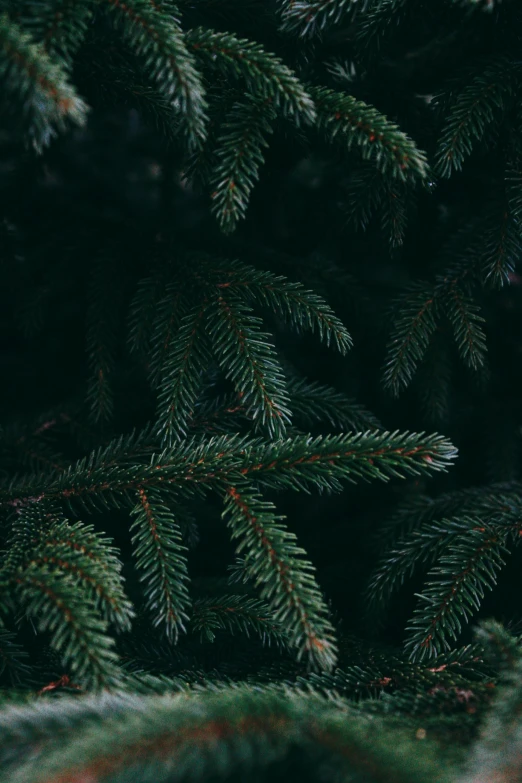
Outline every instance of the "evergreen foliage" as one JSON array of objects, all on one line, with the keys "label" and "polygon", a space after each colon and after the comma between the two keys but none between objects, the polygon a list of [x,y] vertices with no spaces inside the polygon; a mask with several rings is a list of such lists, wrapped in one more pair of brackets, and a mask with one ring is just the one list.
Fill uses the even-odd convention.
[{"label": "evergreen foliage", "polygon": [[514,0],[448,0],[415,4],[409,0],[0,0],[0,239],[4,288],[0,356],[4,371],[0,412],[0,783],[42,783],[214,780],[429,781],[468,783],[514,781],[522,776],[520,697],[522,671],[518,564],[521,535],[520,300],[521,215],[520,58],[522,11]]}]

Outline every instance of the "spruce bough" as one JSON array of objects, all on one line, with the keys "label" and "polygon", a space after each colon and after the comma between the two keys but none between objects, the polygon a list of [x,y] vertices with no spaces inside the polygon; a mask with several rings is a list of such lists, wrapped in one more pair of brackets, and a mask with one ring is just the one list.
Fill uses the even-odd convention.
[{"label": "spruce bough", "polygon": [[[0,237],[6,297],[1,330],[5,382],[0,407],[0,780],[41,783],[292,778],[332,781],[512,781],[521,776],[519,701],[521,666],[516,583],[497,587],[519,555],[521,502],[518,341],[520,230],[520,11],[516,3],[317,0],[171,2],[167,0],[0,0],[1,97]],[[513,617],[510,628],[482,616]]]}]

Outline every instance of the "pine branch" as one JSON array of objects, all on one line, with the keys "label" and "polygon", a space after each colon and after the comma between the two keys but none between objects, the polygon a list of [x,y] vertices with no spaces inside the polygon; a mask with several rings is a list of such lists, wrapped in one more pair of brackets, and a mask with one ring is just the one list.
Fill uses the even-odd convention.
[{"label": "pine branch", "polygon": [[506,189],[501,198],[495,199],[495,206],[491,209],[486,223],[486,227],[482,241],[484,247],[482,268],[485,281],[498,288],[510,283],[510,275],[514,272],[521,250],[521,246],[519,226],[522,215],[522,158],[518,150],[507,163],[505,177],[505,185]]},{"label": "pine branch", "polygon": [[232,394],[207,401],[197,407],[195,416],[191,429],[191,433],[206,436],[225,434],[231,435],[244,430],[245,426],[251,428],[252,420],[241,401],[241,399],[237,393]]},{"label": "pine branch", "polygon": [[97,610],[120,631],[129,631],[134,611],[124,592],[121,573],[122,565],[117,555],[117,551],[110,543],[110,539],[105,538],[90,525],[85,525],[80,522],[72,524],[63,519],[56,519],[47,531],[41,535],[39,541],[33,546],[33,550],[26,553],[26,559],[30,558],[30,565],[42,566],[68,576],[79,586],[83,588]]},{"label": "pine branch", "polygon": [[494,668],[503,683],[516,678],[516,672],[520,665],[521,659],[521,642],[520,637],[515,636],[495,620],[487,620],[480,623],[475,630],[475,636],[476,644],[481,645],[484,651],[484,656]]},{"label": "pine branch", "polygon": [[486,589],[491,591],[496,583],[496,575],[505,562],[502,556],[507,551],[505,547],[507,532],[498,526],[480,525],[452,541],[438,563],[430,572],[424,592],[419,595],[419,602],[408,628],[408,636],[405,647],[410,652],[412,660],[422,660],[450,647],[449,640],[456,640],[461,631],[461,619],[467,622],[473,611],[478,610]]},{"label": "pine branch", "polygon": [[[34,471],[43,470],[61,470],[67,465],[63,454],[59,450],[53,437],[53,430],[58,424],[61,417],[55,416],[53,411],[50,411],[35,425],[21,427],[19,422],[15,422],[2,433],[2,447],[4,464],[10,468]],[[61,423],[66,422],[64,417]]]},{"label": "pine branch", "polygon": [[[166,310],[170,310],[170,316],[177,315],[176,299],[165,296],[165,281],[162,274],[153,273],[139,281],[135,294],[130,305],[128,317],[128,346],[130,351],[144,357],[148,357],[151,347],[153,327],[156,314],[160,307],[160,303]],[[155,375],[157,376],[163,363],[163,356],[156,358]],[[164,312],[164,316],[168,318],[168,314]]]},{"label": "pine branch", "polygon": [[111,385],[111,377],[114,371],[115,355],[117,344],[117,332],[119,320],[117,291],[121,271],[105,258],[95,262],[91,270],[88,294],[88,307],[86,321],[86,343],[90,373],[87,396],[90,418],[93,423],[107,422],[113,417],[113,393]]},{"label": "pine branch", "polygon": [[41,534],[49,528],[54,517],[54,509],[52,504],[41,502],[42,498],[33,498],[29,497],[19,503],[10,504],[15,508],[15,515],[12,521],[11,528],[7,537],[6,548],[2,561],[2,568],[8,572],[15,570],[27,561],[28,554],[32,552]]},{"label": "pine branch", "polygon": [[24,119],[25,130],[33,145],[39,151],[50,142],[57,132],[65,130],[69,121],[80,126],[86,122],[87,106],[76,94],[75,90],[69,83],[61,66],[51,60],[43,47],[33,42],[30,36],[4,14],[0,18],[0,72],[4,81],[4,89],[11,94],[13,101],[10,108],[15,109]]},{"label": "pine branch", "polygon": [[212,209],[222,229],[228,233],[234,230],[238,220],[245,217],[251,192],[258,177],[258,172],[264,161],[263,149],[269,145],[265,137],[273,132],[271,124],[277,115],[271,105],[264,100],[257,100],[247,96],[246,100],[236,103],[224,121],[214,151],[217,162],[212,172],[211,182],[213,205]]},{"label": "pine branch", "polygon": [[196,403],[201,391],[205,373],[211,360],[210,347],[207,332],[207,313],[210,305],[206,299],[196,305],[182,318],[180,327],[173,340],[169,344],[162,368],[162,375],[158,393],[157,431],[164,445],[171,445],[175,439],[186,436],[187,428],[193,417]]},{"label": "pine branch", "polygon": [[421,283],[411,287],[406,293],[398,304],[399,308],[388,345],[388,354],[385,367],[384,384],[396,397],[400,390],[408,385],[412,378],[418,364],[425,354],[431,337],[436,328],[437,301],[432,287]]},{"label": "pine branch", "polygon": [[385,554],[375,571],[366,590],[369,610],[372,614],[383,611],[406,580],[412,576],[416,568],[434,563],[447,548],[451,546],[457,537],[463,537],[467,531],[474,530],[481,526],[480,518],[460,516],[453,519],[445,519],[427,522],[400,537],[391,550]]},{"label": "pine branch", "polygon": [[[24,763],[31,754],[35,762],[35,771],[41,757],[46,754],[53,743],[60,745],[78,731],[111,715],[115,717],[122,715],[129,706],[129,695],[120,691],[118,694],[103,692],[96,697],[89,695],[82,699],[67,697],[61,698],[58,702],[41,699],[35,702],[33,697],[28,704],[26,697],[23,711],[19,708],[3,710],[0,716],[0,779],[13,773],[19,763]],[[123,673],[121,683],[126,681]]]},{"label": "pine branch", "polygon": [[[110,450],[93,454],[50,480],[38,476],[23,484],[15,484],[0,491],[0,505],[19,505],[41,495],[43,499],[69,502],[80,501],[89,509],[94,501],[96,508],[120,507],[131,502],[132,493],[142,488],[168,486],[172,488],[202,485],[218,489],[223,481],[230,483],[235,475],[248,476],[268,487],[301,489],[314,486],[326,489],[340,489],[340,479],[352,481],[356,478],[388,480],[391,476],[417,475],[432,471],[446,470],[456,455],[456,450],[449,441],[438,435],[403,433],[378,432],[316,437],[301,436],[276,442],[237,436],[222,436],[215,438],[192,438],[149,458],[146,464],[110,456]],[[109,448],[117,449],[118,441]]]},{"label": "pine branch", "polygon": [[381,226],[384,233],[387,237],[390,245],[393,248],[401,246],[404,242],[408,221],[408,193],[399,182],[391,186],[387,183],[383,196],[381,220]]},{"label": "pine branch", "polygon": [[356,229],[367,230],[372,219],[376,213],[380,211],[381,225],[382,229],[389,242],[391,247],[397,247],[403,243],[408,221],[408,215],[410,204],[409,193],[403,184],[398,182],[391,183],[372,167],[368,166],[361,169],[351,176],[347,188],[347,198],[343,202],[343,210],[346,215],[348,225]]},{"label": "pine branch", "polygon": [[358,100],[347,94],[320,87],[312,87],[310,92],[317,109],[317,118],[316,125],[330,142],[337,142],[348,149],[355,145],[364,160],[371,160],[383,175],[388,175],[402,181],[425,179],[429,175],[425,153],[418,149],[411,139],[376,109]]},{"label": "pine branch", "polygon": [[428,348],[418,371],[417,391],[419,395],[425,420],[430,422],[432,426],[440,429],[447,424],[450,413],[450,406],[452,398],[452,359],[447,342],[442,335],[435,335]]},{"label": "pine branch", "polygon": [[460,356],[467,365],[476,370],[484,365],[485,359],[485,354],[487,350],[484,333],[481,325],[485,320],[479,315],[480,309],[458,286],[452,286],[449,296],[444,297],[444,304],[446,312],[452,324],[455,338]]},{"label": "pine branch", "polygon": [[225,595],[201,599],[194,602],[190,626],[191,631],[199,633],[202,639],[214,641],[216,631],[225,630],[232,634],[238,631],[248,636],[253,633],[260,637],[263,642],[269,644],[273,642],[279,647],[288,647],[287,633],[283,625],[277,621],[266,603],[257,599],[239,595]]},{"label": "pine branch", "polygon": [[388,524],[379,533],[380,538],[387,540],[389,535],[397,537],[410,534],[413,530],[418,529],[424,524],[434,521],[441,521],[446,518],[461,516],[477,517],[488,521],[495,516],[502,515],[506,520],[513,519],[522,514],[521,496],[522,486],[515,482],[500,482],[484,486],[469,487],[440,495],[436,498],[423,495],[417,495],[400,505]]},{"label": "pine branch", "polygon": [[[180,529],[184,546],[189,550],[195,548],[198,544],[201,538],[200,531],[200,527],[197,519],[190,508],[180,503],[179,498],[175,497],[175,507],[176,521]],[[168,503],[170,502],[169,493],[163,493]],[[171,501],[174,502],[174,497]]]},{"label": "pine branch", "polygon": [[[385,371],[386,386],[397,395],[422,370],[426,392],[416,378],[409,402],[423,401],[467,448],[485,399],[449,366],[455,352],[474,370],[485,364],[486,346],[477,290],[512,282],[513,288],[486,296],[493,346],[516,355],[517,333],[503,341],[498,327],[511,324],[518,300],[522,191],[519,180],[517,32],[522,16],[513,0],[451,0],[439,7],[394,0],[282,0],[283,31],[273,3],[249,0],[65,0],[0,0],[0,70],[4,76],[4,115],[0,136],[4,228],[0,225],[8,328],[19,303],[10,291],[37,289],[20,321],[34,329],[1,345],[7,377],[25,380],[20,396],[6,388],[0,451],[0,504],[4,519],[0,559],[0,614],[20,635],[0,627],[0,675],[20,686],[0,694],[0,783],[103,783],[280,777],[380,783],[447,783],[467,774],[469,783],[516,778],[521,768],[520,641],[489,625],[487,662],[479,646],[454,650],[460,630],[478,608],[521,536],[522,488],[515,480],[424,498],[424,477],[447,469],[457,454],[449,439],[423,433],[389,432],[359,403],[322,383],[286,378],[278,331],[310,331],[345,355],[353,341],[324,298],[285,277],[213,255],[235,247],[244,259],[307,269],[322,291],[334,290],[367,355],[385,327],[384,300],[421,258],[430,278],[408,290],[394,323]],[[306,553],[268,498],[283,490],[337,492],[347,483],[411,477],[399,495],[410,498],[374,538],[380,559],[366,598],[380,608],[418,567],[429,574],[407,633],[408,661],[391,649],[334,639],[334,624]],[[109,238],[110,253],[125,256],[125,270],[95,262],[86,304],[93,421],[102,422],[111,412],[105,381],[117,379],[122,406],[116,423],[125,433],[107,443],[99,426],[77,438],[84,407],[65,423],[58,411],[33,424],[22,409],[36,394],[38,379],[53,360],[53,335],[64,334],[71,351],[81,311],[69,297],[79,294],[94,237]],[[431,88],[474,57],[485,34],[491,63],[447,90],[447,117],[437,158],[445,173],[465,172],[436,191],[425,155],[397,125],[360,98],[383,108],[423,145],[433,148],[433,104]],[[511,443],[520,462],[516,384],[499,383],[498,412],[484,426],[498,430],[497,463]],[[257,215],[241,224],[266,157],[288,203],[270,227],[263,219],[275,210],[267,187]],[[213,567],[216,503],[237,553],[234,592]],[[38,151],[68,125],[85,125],[87,108],[74,90],[85,90],[97,111],[92,124],[54,146],[39,163],[17,150],[25,128]],[[129,594],[144,598],[135,619],[113,541],[65,512],[93,511],[131,558]],[[211,570],[193,585],[201,599],[191,603],[187,549],[198,541],[200,522]],[[143,274],[128,315],[130,359],[119,355],[121,314],[115,304]],[[368,238],[334,235],[344,191],[350,225],[370,229]],[[282,115],[296,125],[267,155],[269,137]],[[282,654],[256,653],[241,634],[276,642]],[[356,249],[377,253],[354,287],[350,272],[364,264]],[[346,381],[359,399],[370,377],[365,370]],[[107,134],[120,133],[121,148],[98,158]],[[464,744],[474,736],[482,750],[466,768]],[[64,386],[76,396],[79,366],[73,361]],[[509,362],[493,363],[501,381],[516,378]],[[494,144],[486,166],[466,158]],[[419,194],[419,221],[401,248]],[[155,413],[148,389],[140,395],[144,370],[157,397]],[[277,352],[263,318],[265,308],[277,331]],[[209,221],[212,210],[222,231],[242,234],[223,239]],[[497,691],[494,729],[484,716]],[[220,633],[234,634],[232,660]],[[310,223],[294,243],[296,226],[303,217]],[[43,208],[28,236],[33,205]],[[349,94],[328,89],[338,76]],[[407,400],[398,415],[416,418]],[[304,425],[332,435],[300,434]],[[47,381],[39,396],[59,394]],[[80,691],[109,690],[96,700]],[[471,13],[495,4],[494,15]],[[306,142],[313,125],[318,149]],[[342,48],[347,61],[331,67]],[[151,416],[145,430],[127,433]],[[431,755],[431,737],[443,739]],[[147,123],[156,116],[161,134]]]},{"label": "pine branch", "polygon": [[298,660],[305,656],[310,663],[324,669],[330,669],[335,665],[337,652],[333,628],[328,619],[328,613],[313,574],[313,565],[303,558],[305,551],[296,545],[296,537],[281,523],[283,518],[275,516],[273,504],[262,500],[248,485],[242,482],[237,486],[231,486],[227,489],[224,512],[228,517],[227,524],[232,529],[232,539],[240,539],[235,553],[240,554],[246,549],[244,565],[246,572],[260,590],[261,599],[267,600],[277,622],[283,624],[289,636],[290,644],[298,649]]},{"label": "pine branch", "polygon": [[[268,687],[242,685],[210,688],[198,693],[157,696],[116,696],[82,700],[81,706],[74,715],[74,728],[65,744],[62,731],[72,710],[64,698],[64,718],[53,703],[44,709],[26,705],[21,712],[26,736],[38,737],[43,753],[27,753],[18,769],[9,769],[10,783],[48,783],[54,780],[72,781],[105,778],[108,782],[124,777],[135,780],[153,773],[155,783],[163,783],[206,778],[218,769],[223,778],[236,774],[249,777],[265,769],[278,769],[281,765],[292,774],[303,771],[295,758],[304,758],[313,775],[321,769],[321,760],[327,752],[329,772],[339,778],[365,776],[377,783],[418,783],[428,779],[439,783],[451,779],[447,765],[442,763],[437,748],[419,742],[375,716],[368,718],[359,711],[339,703],[331,702],[313,693],[299,694]],[[4,732],[12,734],[20,721],[17,710],[6,715]],[[83,722],[78,721],[79,714],[85,716]]]},{"label": "pine branch", "polygon": [[216,769],[216,762],[224,775],[238,769],[247,773],[259,765],[264,766],[282,756],[297,732],[292,726],[295,707],[269,691],[261,695],[244,686],[226,691],[219,687],[214,694],[191,695],[189,701],[185,695],[106,697],[98,702],[86,701],[82,712],[91,718],[82,729],[75,726],[75,742],[58,742],[62,757],[52,754],[50,723],[54,722],[56,732],[56,710],[47,709],[38,727],[34,708],[27,708],[26,722],[33,734],[46,739],[44,755],[38,757],[38,764],[28,759],[14,772],[13,783],[23,770],[26,783],[49,783],[54,779],[72,780],[79,776],[97,779],[103,774],[109,781],[125,773],[133,779],[147,774],[147,769],[154,768],[156,783],[166,783],[167,779],[182,780],[195,771],[192,765],[196,746],[199,771],[197,778],[205,777]]},{"label": "pine branch", "polygon": [[131,513],[135,518],[131,526],[132,540],[136,562],[148,607],[154,616],[154,625],[163,628],[169,640],[176,640],[179,632],[185,630],[185,622],[188,618],[187,610],[190,605],[187,585],[188,581],[188,572],[185,552],[186,548],[183,544],[181,531],[174,512],[166,505],[161,495],[155,490],[140,488],[138,492],[138,502]]},{"label": "pine branch", "polygon": [[485,12],[492,12],[495,8],[499,0],[452,0],[453,3],[458,4],[465,8],[469,8],[473,10],[479,10]]},{"label": "pine branch", "polygon": [[296,32],[303,37],[317,35],[327,28],[336,25],[347,15],[357,7],[357,0],[282,0],[281,16],[284,30],[290,32]]},{"label": "pine branch", "polygon": [[[337,669],[331,673],[315,673],[297,677],[294,685],[306,692],[311,688],[327,697],[333,692],[347,698],[358,696],[372,698],[372,703],[362,704],[364,712],[367,708],[372,713],[403,714],[406,718],[416,720],[423,714],[427,716],[433,715],[433,705],[422,704],[421,698],[427,694],[432,697],[453,691],[453,699],[459,690],[470,686],[470,679],[474,685],[489,677],[490,673],[483,660],[485,652],[477,643],[450,651],[423,665],[417,664],[398,656],[389,649],[369,648],[365,645],[362,649],[350,651],[360,656],[361,664]],[[413,702],[407,696],[413,697]]]},{"label": "pine branch", "polygon": [[[136,293],[138,298],[134,300],[131,318],[134,325],[142,317],[146,317],[150,314],[152,325],[152,330],[149,338],[149,329],[145,321],[143,325],[144,333],[141,338],[143,346],[147,346],[148,370],[150,379],[154,388],[159,384],[167,364],[168,357],[175,348],[175,340],[183,318],[189,313],[191,303],[186,294],[177,276],[171,281],[166,281],[160,276],[157,282],[158,286],[143,282],[143,288]],[[133,332],[136,336],[134,340],[139,339],[137,325]],[[160,299],[155,298],[158,293],[163,293]]]},{"label": "pine branch", "polygon": [[[372,700],[368,709],[369,713],[386,716],[410,727],[411,732],[419,739],[436,738],[439,745],[453,742],[468,743],[476,736],[479,724],[478,714],[483,713],[490,706],[492,682],[485,684],[473,681],[461,686],[433,686],[427,691],[406,690],[390,694],[386,693],[379,699]],[[416,729],[420,721],[422,729]],[[455,775],[454,767],[451,774]]]},{"label": "pine branch", "polygon": [[455,171],[460,171],[465,160],[472,152],[475,141],[482,141],[488,128],[495,120],[499,119],[512,92],[512,65],[503,59],[490,64],[478,75],[473,78],[456,96],[450,104],[436,154],[435,172],[444,177],[448,177]]},{"label": "pine branch", "polygon": [[219,69],[228,77],[240,77],[245,79],[248,91],[259,98],[272,100],[275,107],[280,108],[298,124],[302,121],[312,123],[315,119],[315,110],[313,101],[295,75],[278,57],[266,52],[261,45],[244,39],[239,39],[234,34],[217,32],[202,28],[188,31],[186,37],[188,47],[199,57],[206,66]]},{"label": "pine branch", "polygon": [[4,628],[0,628],[0,675],[7,674],[12,685],[20,684],[25,680],[30,671],[30,667],[28,666],[29,656],[22,646],[17,641],[16,634]]},{"label": "pine branch", "polygon": [[93,602],[87,599],[84,593],[78,590],[73,577],[59,572],[45,564],[31,563],[21,571],[9,577],[9,582],[4,584],[4,589],[8,589],[10,583],[17,588],[17,597],[26,614],[34,620],[40,633],[49,632],[51,647],[59,652],[72,674],[88,688],[98,688],[113,684],[118,680],[117,656],[112,649],[115,641],[107,635],[107,624],[95,609]]},{"label": "pine branch", "polygon": [[504,783],[519,778],[522,759],[522,748],[520,738],[520,717],[522,705],[521,675],[522,669],[520,640],[514,637],[494,621],[482,622],[476,636],[485,646],[490,657],[500,664],[501,681],[495,695],[492,707],[482,725],[480,734],[467,760],[464,770],[458,779],[458,783],[477,783],[484,780],[493,780]]},{"label": "pine branch", "polygon": [[378,52],[387,37],[391,37],[394,29],[398,28],[405,17],[409,0],[372,0],[364,13],[359,16],[356,34],[356,41],[360,50],[367,56],[369,52]]},{"label": "pine branch", "polygon": [[333,692],[347,698],[363,695],[371,697],[383,692],[387,685],[392,682],[391,677],[383,675],[382,668],[372,663],[362,667],[357,665],[342,669],[337,667],[332,673],[311,673],[305,677],[298,677],[294,687],[302,688],[305,692],[313,688],[317,692],[327,696]]},{"label": "pine branch", "polygon": [[173,694],[182,691],[188,691],[189,687],[188,681],[182,677],[176,678],[176,677],[161,675],[152,675],[147,672],[137,672],[127,673],[122,679],[121,685],[119,687],[120,692],[126,691],[135,695],[150,695],[154,694],[159,695]]},{"label": "pine branch", "polygon": [[288,389],[295,418],[308,425],[327,422],[335,429],[343,431],[365,432],[371,429],[382,429],[382,425],[375,416],[361,405],[332,388],[302,379],[290,378],[288,384]]},{"label": "pine branch", "polygon": [[243,296],[247,302],[256,302],[271,309],[278,317],[282,318],[291,326],[299,331],[307,329],[313,333],[317,332],[321,340],[328,346],[332,344],[344,355],[352,345],[352,339],[342,323],[322,297],[306,289],[302,284],[289,281],[286,277],[252,267],[236,260],[225,260],[214,259],[203,262],[205,277],[220,289],[225,289]]},{"label": "pine branch", "polygon": [[317,437],[301,436],[278,443],[255,447],[245,452],[246,462],[240,473],[274,488],[303,488],[314,486],[335,490],[340,488],[340,478],[354,483],[355,478],[388,480],[393,476],[416,475],[432,470],[445,470],[456,455],[454,447],[441,436],[405,433],[376,432]]},{"label": "pine branch", "polygon": [[206,137],[206,104],[203,84],[195,64],[195,60],[187,45],[179,23],[172,13],[162,13],[159,7],[150,0],[102,0],[121,27],[123,33],[138,54],[142,56],[145,65],[151,77],[157,84],[162,93],[179,109],[182,121],[186,129],[189,144],[193,147],[199,145]]},{"label": "pine branch", "polygon": [[120,435],[107,443],[92,451],[89,455],[78,462],[77,467],[87,471],[95,471],[105,467],[112,467],[119,466],[123,468],[142,463],[148,464],[150,460],[158,451],[158,441],[153,424],[149,423],[143,429],[135,430],[128,434]]},{"label": "pine branch", "polygon": [[348,226],[365,231],[368,227],[370,222],[382,203],[385,185],[385,181],[377,169],[370,165],[363,165],[350,176],[345,191],[346,195],[342,203],[342,208],[346,218],[346,222]]},{"label": "pine branch", "polygon": [[206,191],[209,187],[212,173],[216,165],[215,149],[221,129],[221,125],[236,103],[244,99],[246,91],[234,83],[229,87],[219,79],[214,85],[211,81],[208,88],[209,116],[207,139],[204,145],[190,153],[187,157],[183,172],[189,182],[193,183]]},{"label": "pine branch", "polygon": [[236,295],[228,289],[223,289],[216,301],[209,308],[208,328],[212,335],[214,351],[226,376],[231,379],[245,409],[253,419],[265,428],[271,437],[281,437],[285,434],[286,423],[290,421],[289,401],[283,374],[269,340],[269,335],[260,331],[261,320],[251,314],[251,309]]},{"label": "pine branch", "polygon": [[436,319],[441,309],[445,310],[451,321],[460,354],[466,364],[475,370],[484,365],[486,348],[485,337],[480,324],[483,320],[478,314],[478,308],[467,293],[478,271],[476,258],[472,256],[469,262],[465,253],[456,268],[438,276],[434,284],[418,282],[410,286],[396,303],[397,311],[389,343],[384,375],[384,383],[395,396],[410,383],[419,363],[424,359],[433,334],[437,328]]},{"label": "pine branch", "polygon": [[64,61],[70,71],[72,64],[72,59],[83,42],[90,23],[93,17],[93,4],[91,0],[53,0],[49,3],[32,3],[28,10],[30,15],[25,21],[27,27],[33,36],[54,59],[57,57]]},{"label": "pine branch", "polygon": [[490,283],[494,287],[499,288],[505,284],[509,284],[522,249],[520,237],[519,223],[508,210],[505,210],[499,220],[487,227],[482,237],[482,271],[485,283]]}]

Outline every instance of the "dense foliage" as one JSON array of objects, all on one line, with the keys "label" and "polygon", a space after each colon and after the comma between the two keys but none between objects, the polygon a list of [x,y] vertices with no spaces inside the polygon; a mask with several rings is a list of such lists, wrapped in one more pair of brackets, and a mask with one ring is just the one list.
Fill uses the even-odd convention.
[{"label": "dense foliage", "polygon": [[520,282],[522,186],[520,123],[522,10],[516,0],[197,0],[0,0],[0,225],[4,298],[1,318],[0,561],[0,781],[60,783],[291,779],[331,781],[515,781],[522,775],[520,608],[518,599],[522,498],[520,439]]}]

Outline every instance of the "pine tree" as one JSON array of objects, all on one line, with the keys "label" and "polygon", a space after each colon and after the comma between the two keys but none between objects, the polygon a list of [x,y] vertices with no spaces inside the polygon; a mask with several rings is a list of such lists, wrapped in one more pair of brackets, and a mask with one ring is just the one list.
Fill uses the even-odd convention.
[{"label": "pine tree", "polygon": [[1,150],[0,230],[4,273],[0,479],[0,782],[237,780],[412,781],[513,781],[522,775],[519,695],[521,671],[517,561],[521,530],[519,275],[521,194],[519,115],[521,10],[515,0],[426,0],[242,0],[0,0]]}]

